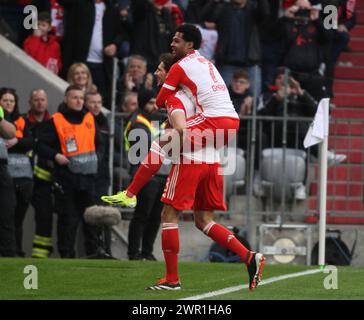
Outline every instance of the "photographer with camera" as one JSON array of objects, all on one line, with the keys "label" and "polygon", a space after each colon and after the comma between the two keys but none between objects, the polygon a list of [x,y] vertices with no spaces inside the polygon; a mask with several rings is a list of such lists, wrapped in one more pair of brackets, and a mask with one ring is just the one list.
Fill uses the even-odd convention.
[{"label": "photographer with camera", "polygon": [[331,31],[325,29],[323,23],[319,17],[319,9],[315,7],[307,0],[297,0],[294,5],[286,9],[285,14],[280,20],[280,34],[283,64],[292,71],[292,76],[299,81],[304,89],[306,89],[317,101],[327,96],[325,78],[319,72],[320,65],[324,62],[325,54],[324,46],[330,43],[331,39]]}]

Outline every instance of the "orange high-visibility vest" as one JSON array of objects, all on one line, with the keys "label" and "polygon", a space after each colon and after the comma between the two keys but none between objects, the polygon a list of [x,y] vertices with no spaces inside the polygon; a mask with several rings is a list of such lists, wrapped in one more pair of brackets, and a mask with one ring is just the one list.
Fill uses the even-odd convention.
[{"label": "orange high-visibility vest", "polygon": [[24,134],[24,130],[26,122],[25,122],[24,118],[20,116],[14,123],[16,126],[16,138],[23,138]]},{"label": "orange high-visibility vest", "polygon": [[72,124],[65,119],[62,113],[57,112],[52,116],[61,147],[61,151],[70,161],[68,167],[71,172],[78,174],[93,174],[97,173],[97,159],[95,143],[95,138],[96,130],[94,116],[89,112],[87,112],[84,117],[82,123],[78,124]]}]

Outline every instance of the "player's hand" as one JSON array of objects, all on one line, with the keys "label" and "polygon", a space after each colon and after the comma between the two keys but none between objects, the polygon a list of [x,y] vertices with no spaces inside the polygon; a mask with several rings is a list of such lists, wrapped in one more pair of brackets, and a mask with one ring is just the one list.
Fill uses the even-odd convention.
[{"label": "player's hand", "polygon": [[9,149],[13,147],[18,143],[18,139],[15,137],[6,141],[6,147]]},{"label": "player's hand", "polygon": [[110,57],[115,55],[117,51],[117,46],[115,44],[112,44],[108,45],[108,46],[104,48],[104,53],[106,56],[110,56]]},{"label": "player's hand", "polygon": [[65,156],[59,153],[57,153],[55,157],[55,161],[60,165],[62,166],[67,165],[70,163],[69,159]]}]

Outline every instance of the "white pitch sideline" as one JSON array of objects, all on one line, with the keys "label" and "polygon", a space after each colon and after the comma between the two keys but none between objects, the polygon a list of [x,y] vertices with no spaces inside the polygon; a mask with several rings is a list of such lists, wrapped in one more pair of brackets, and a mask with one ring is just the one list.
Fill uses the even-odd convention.
[{"label": "white pitch sideline", "polygon": [[[244,289],[248,289],[249,285],[247,284],[245,285],[241,285],[227,288],[210,292],[203,294],[198,295],[180,299],[178,300],[199,300],[213,297],[237,291]],[[266,279],[259,283],[259,286],[267,285],[268,284],[279,281],[302,276],[323,272],[323,270],[319,269],[314,269],[312,270],[308,270],[306,271],[289,274],[287,274]]]}]

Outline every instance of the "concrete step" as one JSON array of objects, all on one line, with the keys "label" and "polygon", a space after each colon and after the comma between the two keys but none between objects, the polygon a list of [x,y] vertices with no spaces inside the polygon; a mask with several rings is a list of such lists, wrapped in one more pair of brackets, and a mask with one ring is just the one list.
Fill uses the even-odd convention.
[{"label": "concrete step", "polygon": [[[363,182],[364,180],[364,168],[362,165],[358,164],[341,164],[336,166],[328,168],[327,179],[328,183],[338,181],[349,183],[354,182]],[[314,169],[315,175],[316,180],[318,176],[318,168],[316,165]]]},{"label": "concrete step", "polygon": [[337,93],[335,92],[333,103],[337,105],[337,106],[354,107],[363,108],[364,110],[364,94],[356,94],[348,92],[349,93]]},{"label": "concrete step", "polygon": [[329,129],[329,135],[332,136],[341,136],[364,136],[364,122],[360,123],[351,122],[349,123],[331,123]]},{"label": "concrete step", "polygon": [[333,109],[331,114],[334,118],[343,119],[347,118],[352,119],[364,119],[364,110],[363,110],[356,108],[336,108],[334,109]]},{"label": "concrete step", "polygon": [[[337,212],[335,211],[348,212],[354,211],[359,212],[363,212],[364,214],[364,203],[362,199],[359,199],[355,197],[335,197],[335,200],[328,197],[327,202],[327,210],[330,211]],[[312,210],[316,210],[318,209],[318,205],[317,198],[315,197],[309,199],[309,209]]]},{"label": "concrete step", "polygon": [[[352,62],[354,68],[355,67],[360,66],[364,66],[364,53],[358,52],[342,52],[340,56],[338,61],[348,61]],[[349,68],[351,67],[346,67]]]},{"label": "concrete step", "polygon": [[356,10],[364,10],[364,2],[362,0],[358,0],[357,2],[356,0],[356,4],[355,6]]},{"label": "concrete step", "polygon": [[335,78],[339,79],[358,80],[364,80],[364,67],[354,67],[356,68],[350,67],[336,67],[335,72]]},{"label": "concrete step", "polygon": [[329,141],[329,149],[338,150],[352,150],[360,151],[364,150],[364,137],[352,136],[339,136],[335,137],[332,137]]},{"label": "concrete step", "polygon": [[[361,9],[356,10],[357,17],[356,18],[358,19],[356,20],[358,25],[363,24],[364,24],[364,8],[359,8]],[[357,1],[358,3],[362,1]]]},{"label": "concrete step", "polygon": [[[364,94],[364,81],[355,80],[344,80],[336,79],[334,82],[333,92],[334,92],[335,97],[340,94]],[[364,59],[364,54],[363,57]]]},{"label": "concrete step", "polygon": [[354,52],[364,52],[364,38],[360,37],[353,37],[350,39],[349,48]]},{"label": "concrete step", "polygon": [[364,26],[362,25],[358,25],[354,27],[350,32],[351,37],[364,37]]},{"label": "concrete step", "polygon": [[[330,196],[356,197],[360,197],[362,196],[364,191],[364,187],[363,183],[358,182],[354,183],[338,182],[336,183],[328,183],[327,186],[327,195]],[[318,193],[318,184],[319,183],[315,182],[311,184],[310,189],[310,194],[315,197]]]},{"label": "concrete step", "polygon": [[348,156],[345,162],[349,164],[363,164],[364,162],[364,152],[362,151],[350,151],[348,152],[344,150],[335,150],[339,153],[342,153]]}]

